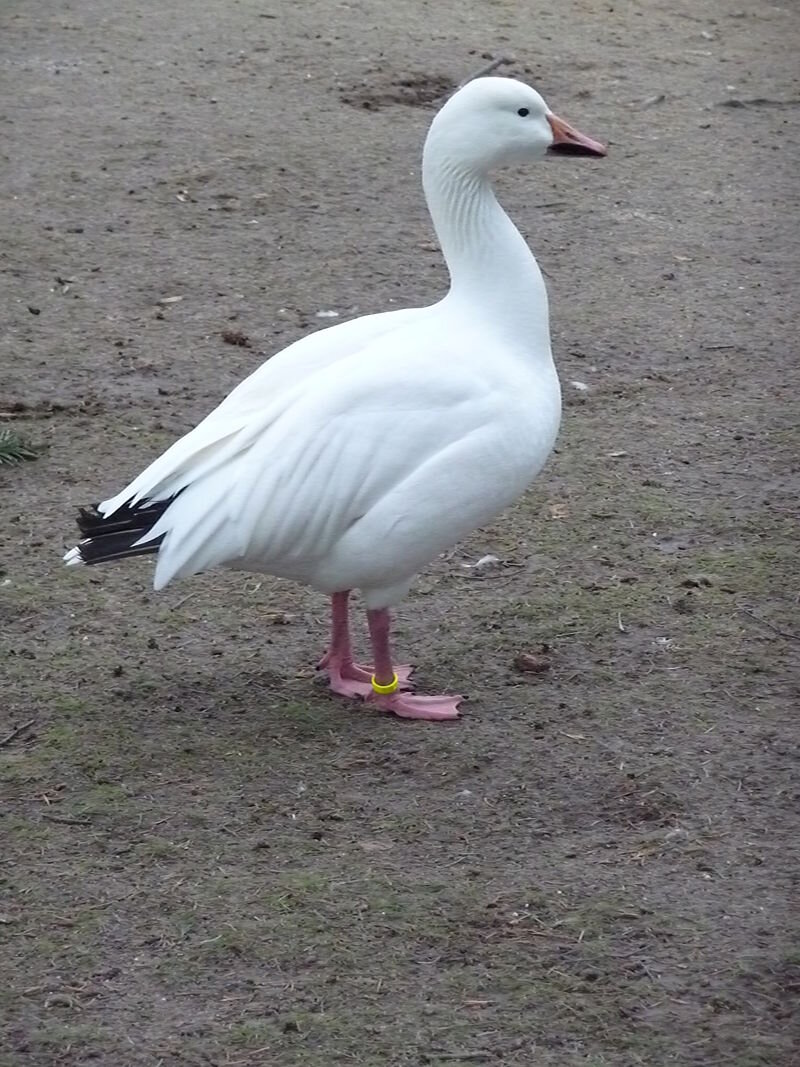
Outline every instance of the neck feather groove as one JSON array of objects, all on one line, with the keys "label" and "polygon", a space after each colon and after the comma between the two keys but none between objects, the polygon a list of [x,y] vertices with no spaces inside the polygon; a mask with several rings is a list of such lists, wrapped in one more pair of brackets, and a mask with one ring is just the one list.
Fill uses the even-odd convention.
[{"label": "neck feather groove", "polygon": [[426,144],[423,162],[423,185],[430,213],[449,271],[451,281],[450,300],[465,299],[476,309],[482,307],[500,321],[505,329],[527,330],[529,342],[544,344],[549,354],[548,304],[545,286],[538,264],[521,234],[498,202],[486,175],[456,163],[435,144]]}]

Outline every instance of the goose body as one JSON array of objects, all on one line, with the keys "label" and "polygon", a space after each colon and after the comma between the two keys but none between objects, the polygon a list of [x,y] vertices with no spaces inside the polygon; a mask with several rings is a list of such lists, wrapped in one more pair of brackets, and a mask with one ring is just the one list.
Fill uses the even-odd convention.
[{"label": "goose body", "polygon": [[[448,294],[432,306],[361,317],[306,336],[259,367],[210,414],[116,495],[83,515],[84,540],[64,558],[70,563],[92,562],[157,550],[156,590],[176,579],[219,565],[271,574],[303,582],[333,597],[333,641],[323,663],[337,692],[365,697],[396,714],[426,718],[455,717],[458,698],[410,696],[407,670],[395,671],[388,648],[388,608],[405,595],[416,573],[438,554],[499,513],[529,485],[547,459],[558,433],[561,406],[559,382],[550,347],[547,295],[540,270],[527,245],[493,195],[487,173],[495,163],[535,157],[560,144],[585,154],[603,154],[603,148],[554,117],[534,89],[509,79],[485,78],[470,83],[453,96],[433,121],[422,160],[425,194],[452,279]],[[353,664],[347,628],[347,594],[354,587],[363,591],[376,660],[374,669]]]}]

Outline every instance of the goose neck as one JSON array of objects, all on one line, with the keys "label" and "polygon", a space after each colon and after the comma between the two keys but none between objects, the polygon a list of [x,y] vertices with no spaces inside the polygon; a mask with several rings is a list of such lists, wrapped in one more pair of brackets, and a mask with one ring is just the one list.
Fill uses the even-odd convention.
[{"label": "goose neck", "polygon": [[524,239],[498,202],[486,174],[477,169],[458,164],[434,144],[426,146],[423,162],[423,185],[430,213],[450,273],[452,298],[462,296],[471,302],[494,306],[500,303],[504,316],[518,308],[528,327],[533,317],[547,334],[547,296],[539,267]]}]

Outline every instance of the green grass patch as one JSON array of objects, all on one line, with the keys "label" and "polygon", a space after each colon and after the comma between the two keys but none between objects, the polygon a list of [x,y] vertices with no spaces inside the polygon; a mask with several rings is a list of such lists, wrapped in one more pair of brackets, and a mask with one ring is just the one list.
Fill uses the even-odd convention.
[{"label": "green grass patch", "polygon": [[12,428],[2,427],[0,431],[0,465],[13,465],[21,462],[34,460],[39,457],[39,453],[27,439]]}]

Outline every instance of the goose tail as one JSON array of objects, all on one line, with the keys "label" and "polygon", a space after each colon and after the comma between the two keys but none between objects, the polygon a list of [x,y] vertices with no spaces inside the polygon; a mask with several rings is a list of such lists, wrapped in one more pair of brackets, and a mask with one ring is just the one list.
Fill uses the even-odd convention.
[{"label": "goose tail", "polygon": [[113,514],[103,516],[98,503],[79,509],[76,522],[83,537],[78,544],[63,556],[66,565],[91,565],[138,556],[157,553],[164,535],[148,540],[147,535],[174,500],[175,496],[162,501],[144,501],[134,504],[131,500],[116,509]]}]

